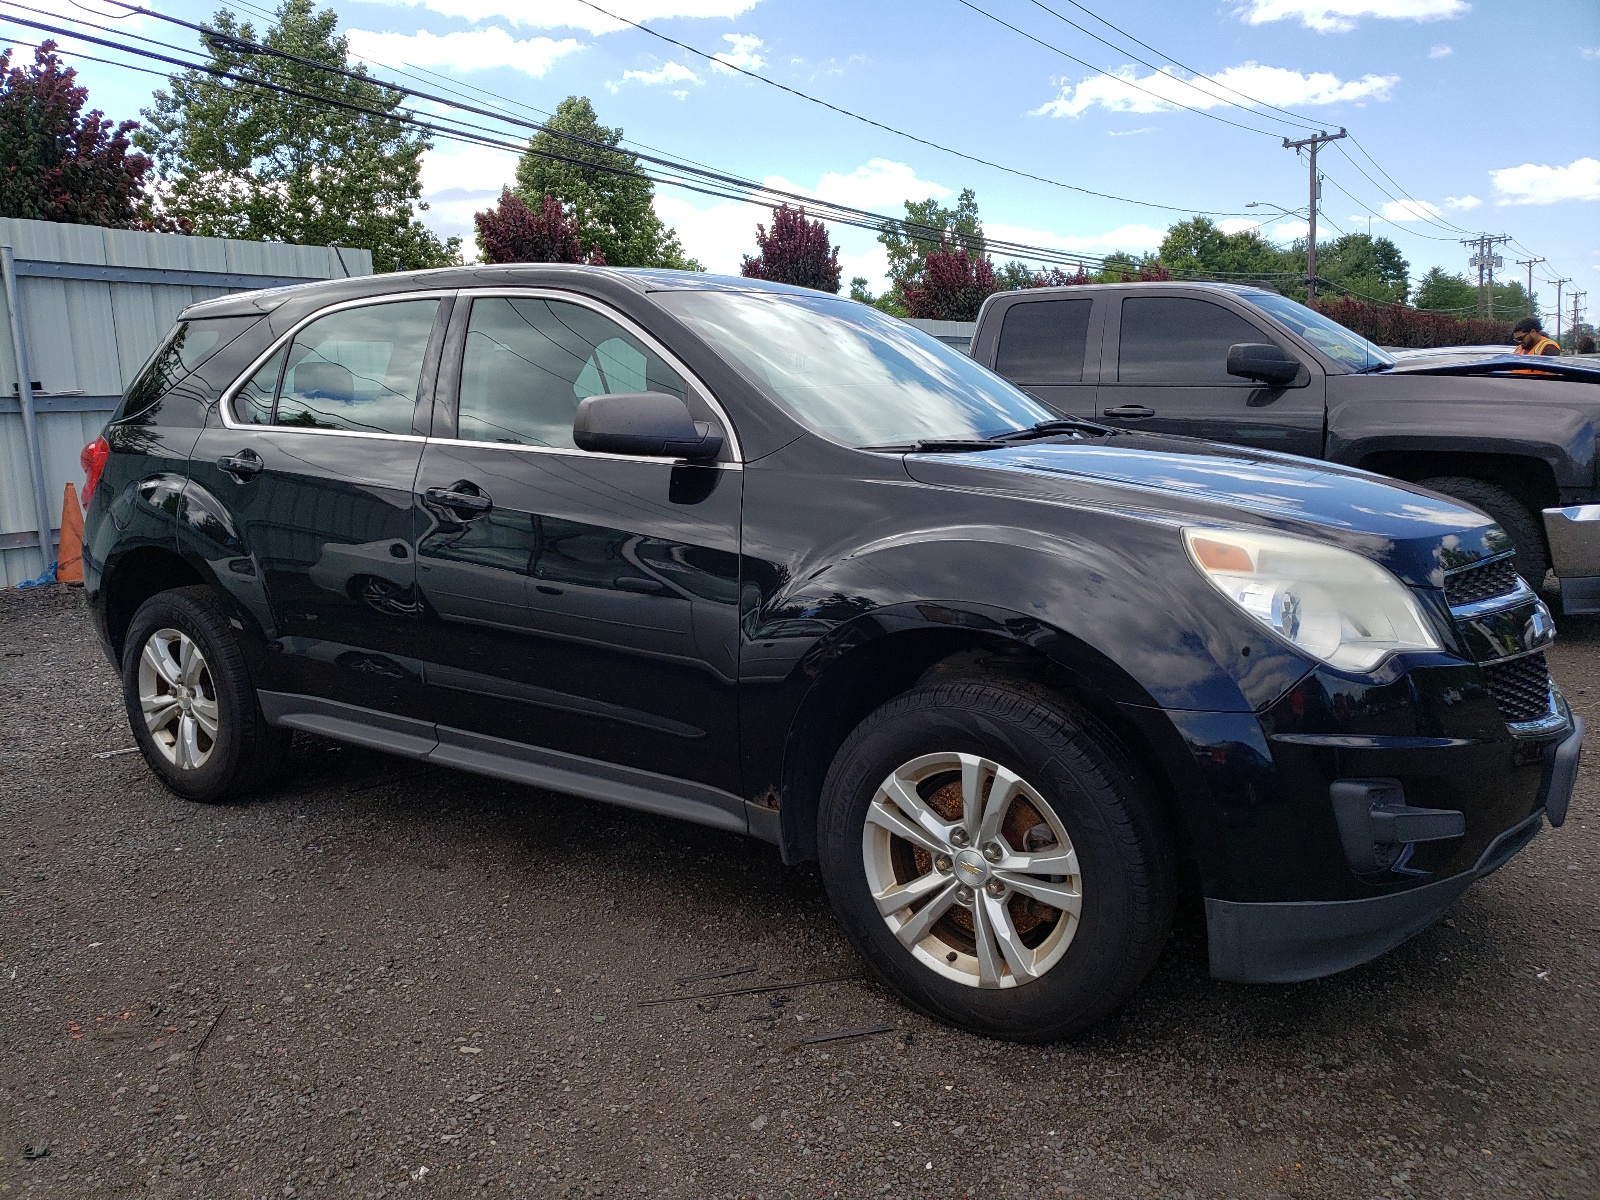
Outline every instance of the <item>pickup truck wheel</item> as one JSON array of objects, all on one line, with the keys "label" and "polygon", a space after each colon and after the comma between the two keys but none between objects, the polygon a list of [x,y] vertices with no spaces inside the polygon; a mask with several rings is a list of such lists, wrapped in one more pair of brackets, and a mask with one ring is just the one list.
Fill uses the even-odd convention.
[{"label": "pickup truck wheel", "polygon": [[819,850],[826,889],[846,932],[873,970],[917,1008],[974,1033],[1025,1041],[1052,1041],[1084,1030],[1124,1001],[1152,967],[1168,934],[1174,901],[1170,834],[1108,730],[1046,692],[989,681],[963,681],[918,688],[877,709],[847,739],[826,775],[819,818]]},{"label": "pickup truck wheel", "polygon": [[190,800],[212,803],[234,798],[269,782],[285,758],[291,733],[266,724],[238,639],[210,589],[198,585],[160,593],[139,606],[127,631],[122,672],[124,697],[132,732],[147,763],[169,789]]},{"label": "pickup truck wheel", "polygon": [[1501,486],[1479,479],[1467,477],[1437,477],[1419,481],[1419,486],[1450,496],[1478,509],[1495,520],[1510,537],[1515,547],[1518,572],[1535,591],[1542,588],[1550,564],[1540,518],[1510,492]]}]

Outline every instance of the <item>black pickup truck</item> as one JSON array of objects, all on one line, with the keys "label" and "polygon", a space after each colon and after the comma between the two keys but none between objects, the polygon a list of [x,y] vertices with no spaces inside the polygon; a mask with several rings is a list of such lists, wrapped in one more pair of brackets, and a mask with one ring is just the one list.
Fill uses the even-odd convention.
[{"label": "black pickup truck", "polygon": [[1597,475],[1596,427],[1600,416],[1600,367],[1574,360],[1442,355],[1399,360],[1353,332],[1287,297],[1257,288],[1215,283],[1131,283],[1037,289],[992,295],[981,310],[972,344],[973,356],[1059,413],[1094,417],[1107,425],[1196,437],[1320,458],[1405,480],[1469,503],[1494,518],[1514,541],[1522,573],[1537,589],[1554,567],[1566,613],[1600,613],[1600,479]]}]

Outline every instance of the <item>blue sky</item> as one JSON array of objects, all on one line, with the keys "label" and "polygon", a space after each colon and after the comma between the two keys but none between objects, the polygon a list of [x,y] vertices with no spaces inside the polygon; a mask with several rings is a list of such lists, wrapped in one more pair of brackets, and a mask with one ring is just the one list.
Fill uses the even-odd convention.
[{"label": "blue sky", "polygon": [[[1303,124],[1348,128],[1358,142],[1324,150],[1323,220],[1336,228],[1393,236],[1419,275],[1434,264],[1465,272],[1464,230],[1512,234],[1505,269],[1527,276],[1512,260],[1543,255],[1534,277],[1543,304],[1553,304],[1556,271],[1591,290],[1591,319],[1600,302],[1600,3],[1560,0],[1534,6],[1469,0],[1234,0],[1111,5],[1108,0],[936,0],[853,3],[828,0],[594,0],[604,8],[831,103],[953,149],[1048,178],[1182,211],[1102,199],[1004,173],[833,113],[606,18],[581,0],[335,0],[342,28],[376,73],[410,63],[546,112],[568,94],[589,95],[606,125],[621,125],[631,140],[738,174],[889,214],[904,200],[975,190],[987,230],[1000,237],[1092,253],[1154,249],[1165,226],[1197,209],[1246,215],[1223,219],[1231,229],[1255,220],[1250,200],[1292,209],[1306,204],[1307,168],[1280,140],[1304,135]],[[441,142],[426,161],[430,225],[471,239],[471,213],[489,204],[514,171],[514,155]],[[657,207],[690,251],[714,270],[733,271],[753,246],[759,208],[663,189]],[[79,64],[93,102],[115,118],[136,116],[157,80],[94,63]],[[883,255],[868,231],[838,230],[845,273],[882,283]],[[141,17],[115,24],[152,37],[192,44],[181,31]],[[182,0],[155,0],[160,11],[201,21],[217,6]],[[67,17],[86,15],[72,0],[23,0]],[[1265,227],[1275,239],[1303,234],[1304,223],[1289,217]],[[1100,43],[1059,18],[1066,17],[1114,45]],[[114,12],[106,0],[80,0],[83,6]]]}]

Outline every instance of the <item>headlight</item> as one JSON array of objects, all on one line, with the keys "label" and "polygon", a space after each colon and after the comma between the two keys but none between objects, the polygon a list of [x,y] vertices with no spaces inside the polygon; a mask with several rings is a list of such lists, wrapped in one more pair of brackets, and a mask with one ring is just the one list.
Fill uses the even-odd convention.
[{"label": "headlight", "polygon": [[1183,533],[1190,558],[1217,589],[1249,615],[1298,648],[1338,669],[1356,672],[1370,671],[1394,651],[1439,649],[1441,645],[1409,589],[1383,567],[1354,552],[1286,535],[1187,528]]}]

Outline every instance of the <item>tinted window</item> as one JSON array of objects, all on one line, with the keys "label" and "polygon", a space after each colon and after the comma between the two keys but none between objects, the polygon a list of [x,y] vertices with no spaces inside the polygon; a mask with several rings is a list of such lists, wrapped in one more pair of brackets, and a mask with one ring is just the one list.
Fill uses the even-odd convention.
[{"label": "tinted window", "polygon": [[579,402],[591,395],[655,391],[690,399],[685,381],[651,350],[609,318],[580,305],[540,299],[485,298],[473,301],[463,361],[458,426],[459,438],[517,445],[575,448],[572,425]]},{"label": "tinted window", "polygon": [[294,337],[279,390],[274,419],[276,425],[395,434],[411,433],[423,361],[439,301],[430,299],[381,304],[339,311],[313,321]]},{"label": "tinted window", "polygon": [[1093,301],[1089,299],[1027,301],[1012,304],[1006,311],[1001,331],[995,370],[1007,379],[1020,384],[1076,383],[1081,381],[1089,322]]},{"label": "tinted window", "polygon": [[249,424],[267,425],[272,423],[272,409],[287,350],[281,350],[253,374],[236,394],[233,403],[235,419],[242,423]]},{"label": "tinted window", "polygon": [[166,394],[214,352],[260,318],[255,316],[199,319],[180,322],[172,329],[129,387],[114,420],[120,420],[144,412]]},{"label": "tinted window", "polygon": [[1247,382],[1226,373],[1228,348],[1237,343],[1263,343],[1271,340],[1259,329],[1221,306],[1203,300],[1167,297],[1133,297],[1122,301],[1118,378],[1123,383],[1226,384],[1249,386]]}]

